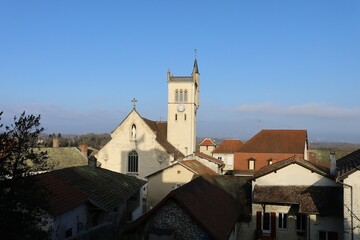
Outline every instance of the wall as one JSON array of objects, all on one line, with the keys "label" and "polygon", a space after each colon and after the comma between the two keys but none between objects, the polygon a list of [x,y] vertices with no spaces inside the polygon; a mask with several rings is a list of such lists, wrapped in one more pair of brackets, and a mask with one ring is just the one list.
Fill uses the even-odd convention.
[{"label": "wall", "polygon": [[210,156],[212,156],[212,152],[215,148],[215,146],[200,146],[199,149],[199,151]]},{"label": "wall", "polygon": [[[343,180],[344,183],[352,186],[352,203],[353,213],[357,216],[353,218],[353,224],[354,230],[353,232],[355,240],[360,240],[360,220],[359,222],[360,216],[360,171],[356,171]],[[351,209],[351,188],[344,186],[344,240],[351,240],[351,215],[349,209]]]},{"label": "wall", "polygon": [[273,172],[264,176],[257,178],[253,184],[253,188],[255,184],[266,186],[272,186],[270,185],[277,186],[275,185],[284,186],[292,185],[297,186],[305,186],[309,185],[318,186],[340,186],[333,180],[325,177],[303,167],[296,164],[292,164],[279,170],[275,173]]},{"label": "wall", "polygon": [[160,172],[149,177],[148,182],[148,195],[147,199],[148,203],[148,206],[154,206],[164,198],[168,193],[174,189],[174,184],[184,184],[190,182],[194,174],[194,173],[179,164],[175,164],[164,170]]},{"label": "wall", "polygon": [[217,158],[221,157],[221,159],[224,163],[225,165],[223,170],[225,171],[228,170],[234,170],[234,154],[232,153],[213,153],[213,157],[219,159]]},{"label": "wall", "polygon": [[[172,156],[166,152],[164,148],[156,141],[156,135],[141,118],[136,111],[132,111],[128,116],[115,130],[111,135],[112,139],[107,143],[105,147],[100,150],[96,156],[98,160],[102,164],[101,167],[117,172],[127,174],[128,170],[128,153],[133,150],[137,150],[139,162],[138,171],[138,177],[142,178],[169,165],[169,162],[173,160]],[[131,138],[131,128],[134,123],[136,126],[136,141]],[[160,164],[158,161],[158,156],[164,156],[165,161]]]}]

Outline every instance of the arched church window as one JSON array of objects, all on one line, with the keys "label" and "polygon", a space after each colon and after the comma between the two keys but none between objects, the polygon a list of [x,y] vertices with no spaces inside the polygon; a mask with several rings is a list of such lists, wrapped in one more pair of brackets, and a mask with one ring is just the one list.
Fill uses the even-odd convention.
[{"label": "arched church window", "polygon": [[175,120],[177,120],[177,114],[175,114]]},{"label": "arched church window", "polygon": [[175,91],[175,100],[176,102],[179,101],[179,92],[177,88]]},{"label": "arched church window", "polygon": [[132,124],[131,131],[131,138],[132,140],[136,139],[136,125],[134,124]]},{"label": "arched church window", "polygon": [[186,89],[184,92],[184,102],[187,102],[188,100],[188,93]]},{"label": "arched church window", "polygon": [[180,102],[184,101],[183,100],[183,90],[180,90]]},{"label": "arched church window", "polygon": [[134,150],[132,151],[128,154],[128,173],[137,174],[138,172],[138,155],[136,151]]}]

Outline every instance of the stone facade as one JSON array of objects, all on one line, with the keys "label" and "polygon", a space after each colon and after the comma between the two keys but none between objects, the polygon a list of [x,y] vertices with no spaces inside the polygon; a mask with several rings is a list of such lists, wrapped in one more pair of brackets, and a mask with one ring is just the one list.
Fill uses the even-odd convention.
[{"label": "stone facade", "polygon": [[[356,171],[351,174],[346,178],[343,181],[345,185],[344,188],[344,239],[349,240],[353,239],[356,240],[360,240],[360,196],[360,171]],[[354,229],[352,234],[351,228]],[[353,238],[351,237],[353,233]],[[351,211],[353,214],[352,216]]]},{"label": "stone facade", "polygon": [[173,201],[169,201],[168,203],[164,205],[161,209],[159,209],[155,215],[150,221],[150,227],[153,227],[163,229],[173,229],[175,234],[174,239],[177,240],[190,239],[194,240],[201,239],[208,239],[207,235],[193,219],[177,204]]}]

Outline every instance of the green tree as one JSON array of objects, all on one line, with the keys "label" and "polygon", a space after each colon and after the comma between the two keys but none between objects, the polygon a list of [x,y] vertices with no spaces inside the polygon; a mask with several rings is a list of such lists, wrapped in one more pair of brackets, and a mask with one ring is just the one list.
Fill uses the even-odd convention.
[{"label": "green tree", "polygon": [[[2,239],[48,239],[48,233],[38,227],[43,223],[47,208],[47,193],[36,180],[36,177],[31,176],[40,171],[44,171],[50,168],[46,163],[45,153],[40,151],[37,145],[37,138],[44,129],[40,125],[40,116],[28,115],[23,112],[19,118],[14,117],[14,123],[7,127],[3,130],[3,124],[0,124],[0,235]],[[1,121],[2,112],[0,112],[0,119]]]}]

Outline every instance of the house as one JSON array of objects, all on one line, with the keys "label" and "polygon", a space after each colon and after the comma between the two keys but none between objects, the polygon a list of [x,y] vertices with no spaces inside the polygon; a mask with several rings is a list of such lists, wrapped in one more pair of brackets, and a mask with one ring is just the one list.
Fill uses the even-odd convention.
[{"label": "house", "polygon": [[244,234],[239,239],[277,239],[343,239],[342,214],[342,188],[341,184],[335,182],[334,177],[330,175],[329,170],[315,165],[308,161],[296,156],[291,157],[264,167],[256,172],[252,179],[252,214],[253,218],[251,225],[248,229],[244,227],[238,231]]},{"label": "house", "polygon": [[185,160],[196,160],[200,162],[211,169],[217,173],[221,174],[224,164],[222,160],[219,160],[211,156],[201,152],[196,152],[183,158]]},{"label": "house", "polygon": [[176,163],[163,169],[151,174],[145,178],[149,179],[148,180],[147,187],[147,202],[149,207],[152,208],[158,203],[169,193],[173,190],[189,182],[193,179],[194,175],[204,175],[202,174],[211,175],[217,175],[217,173],[203,164],[196,160],[184,160]]},{"label": "house", "polygon": [[360,149],[359,149],[343,157],[336,161],[337,171],[337,181],[343,185],[344,206],[343,204],[344,222],[344,237],[343,239],[347,240],[360,239],[360,170]]},{"label": "house", "polygon": [[35,176],[44,187],[49,191],[50,216],[47,227],[51,232],[51,239],[65,239],[82,235],[104,234],[110,238],[112,233],[119,231],[119,226],[127,221],[132,221],[139,217],[142,213],[143,205],[143,187],[146,182],[136,178],[97,167],[93,166],[85,166],[71,167],[40,174]]},{"label": "house", "polygon": [[237,139],[225,139],[222,143],[217,146],[215,150],[212,152],[212,156],[224,162],[224,171],[233,170],[234,168],[234,154],[235,152],[239,152],[240,150],[243,145],[242,141]]},{"label": "house", "polygon": [[200,142],[199,147],[199,151],[203,153],[211,156],[212,155],[212,151],[216,148],[216,144],[214,142],[211,138],[205,138]]},{"label": "house", "polygon": [[200,76],[197,61],[195,58],[193,69],[191,76],[173,76],[169,70],[167,75],[168,93],[168,121],[153,121],[142,117],[136,110],[136,99],[132,99],[133,105],[133,109],[115,129],[111,134],[111,139],[95,156],[101,163],[103,168],[122,173],[137,176],[141,178],[166,167],[185,156],[193,153],[196,149],[196,114],[199,107],[199,86]]},{"label": "house", "polygon": [[234,171],[238,171],[241,174],[252,174],[263,167],[277,162],[295,155],[306,160],[308,159],[308,149],[307,130],[261,130],[261,131],[244,144],[239,151],[234,154]]},{"label": "house", "polygon": [[235,239],[235,227],[239,214],[239,208],[237,202],[227,193],[222,189],[201,177],[197,177],[192,181],[172,191],[157,205],[150,211],[129,226],[126,239],[147,239],[151,240],[156,239],[215,239],[220,240]]}]

